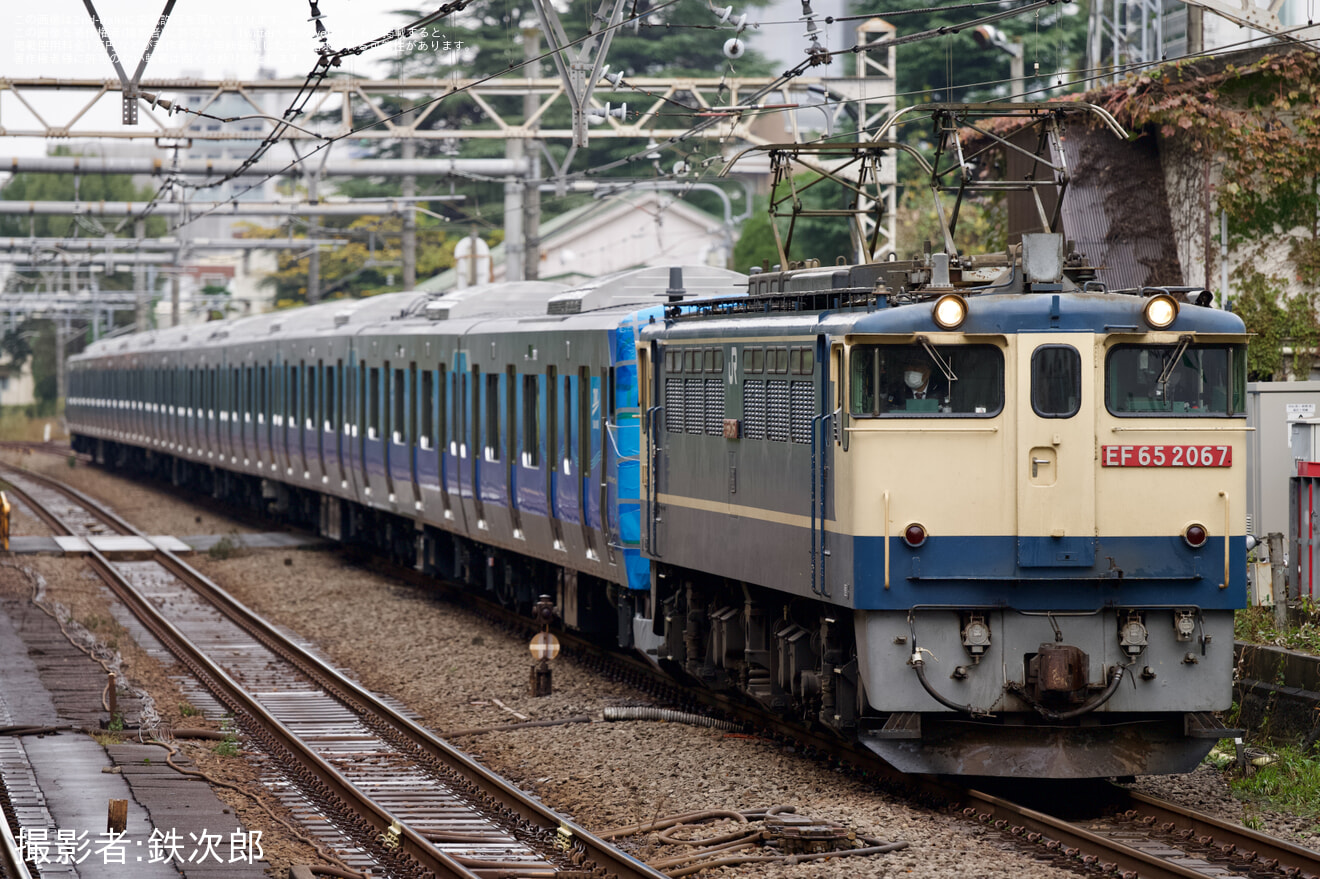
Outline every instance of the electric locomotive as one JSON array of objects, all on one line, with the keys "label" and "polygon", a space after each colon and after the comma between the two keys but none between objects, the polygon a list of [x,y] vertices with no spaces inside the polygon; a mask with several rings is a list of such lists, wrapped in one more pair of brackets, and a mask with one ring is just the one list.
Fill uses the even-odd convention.
[{"label": "electric locomotive", "polygon": [[[1233,613],[1245,597],[1245,334],[1237,316],[1207,307],[1204,290],[1086,291],[1089,266],[1064,256],[1061,235],[1027,234],[1018,252],[999,258],[990,283],[962,280],[996,261],[967,259],[954,270],[943,253],[921,260],[755,274],[747,298],[677,308],[642,330],[645,443],[646,552],[652,559],[658,654],[708,685],[741,689],[751,697],[859,739],[906,771],[989,776],[1082,777],[1189,771],[1225,731],[1211,713],[1231,705]],[[723,364],[722,387],[712,403],[709,372]]]}]

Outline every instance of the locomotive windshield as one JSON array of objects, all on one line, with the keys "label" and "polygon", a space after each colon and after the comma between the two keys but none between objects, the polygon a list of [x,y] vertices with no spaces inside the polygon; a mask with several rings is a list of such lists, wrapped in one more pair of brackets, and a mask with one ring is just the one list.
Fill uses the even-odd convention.
[{"label": "locomotive windshield", "polygon": [[1109,352],[1106,365],[1106,403],[1110,413],[1127,416],[1231,416],[1244,414],[1246,379],[1246,351],[1243,345],[1197,345],[1184,342],[1162,345],[1118,345]]},{"label": "locomotive windshield", "polygon": [[940,346],[914,344],[910,345],[859,345],[852,348],[850,378],[850,414],[860,417],[925,417],[952,416],[991,417],[1002,411],[1004,396],[1004,359],[1000,349],[991,345],[954,345]]}]

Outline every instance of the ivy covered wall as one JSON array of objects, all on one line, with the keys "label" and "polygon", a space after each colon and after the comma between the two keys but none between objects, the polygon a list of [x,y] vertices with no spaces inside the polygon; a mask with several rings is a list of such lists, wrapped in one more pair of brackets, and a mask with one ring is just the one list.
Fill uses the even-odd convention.
[{"label": "ivy covered wall", "polygon": [[1257,336],[1249,347],[1249,369],[1254,379],[1310,378],[1320,337],[1316,308],[1320,277],[1320,55],[1273,46],[1191,63],[1174,63],[1084,97],[1112,112],[1134,135],[1155,137],[1159,141],[1170,207],[1186,282],[1221,291],[1220,217],[1227,215],[1230,305]]}]

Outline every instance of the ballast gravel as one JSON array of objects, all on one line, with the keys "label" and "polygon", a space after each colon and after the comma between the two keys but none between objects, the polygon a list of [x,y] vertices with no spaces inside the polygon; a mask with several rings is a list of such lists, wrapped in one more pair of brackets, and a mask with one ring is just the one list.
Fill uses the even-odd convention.
[{"label": "ballast gravel", "polygon": [[[478,759],[594,832],[679,813],[717,809],[751,810],[789,804],[804,816],[841,823],[861,835],[911,843],[907,849],[879,856],[779,865],[756,864],[707,870],[699,875],[740,879],[755,877],[1059,877],[1077,874],[1033,857],[994,831],[888,793],[854,772],[837,770],[770,741],[674,723],[600,721],[606,706],[652,704],[647,696],[627,686],[608,681],[566,659],[554,664],[554,695],[535,699],[527,694],[532,660],[525,643],[436,593],[398,583],[349,562],[333,551],[245,550],[222,560],[200,553],[190,561],[250,607],[315,644],[331,660],[371,689],[397,698],[440,735],[463,730],[586,714],[595,722],[455,736],[454,742]],[[197,533],[197,516],[223,530],[252,530],[151,486],[82,466],[76,469],[79,489],[111,502],[130,521],[155,534]],[[1205,765],[1190,775],[1137,781],[1142,790],[1239,822],[1248,817],[1258,829],[1314,847],[1320,840],[1313,822],[1248,806],[1233,798],[1223,775]],[[652,833],[625,838],[620,843],[644,860],[680,853]],[[67,476],[63,462],[32,465],[59,478]],[[696,829],[695,836],[714,836],[730,827],[711,823]],[[150,528],[133,511],[149,512]]]}]

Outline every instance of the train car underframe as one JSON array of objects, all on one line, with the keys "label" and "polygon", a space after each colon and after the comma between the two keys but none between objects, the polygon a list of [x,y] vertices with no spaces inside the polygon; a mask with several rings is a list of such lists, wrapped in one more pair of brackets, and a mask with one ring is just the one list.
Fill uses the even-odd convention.
[{"label": "train car underframe", "polygon": [[509,610],[528,616],[542,594],[552,594],[564,626],[607,643],[632,647],[632,620],[637,610],[633,595],[619,585],[545,561],[489,545],[399,515],[282,482],[235,472],[131,445],[100,439],[74,436],[73,450],[90,454],[96,463],[109,469],[139,473],[192,490],[256,515],[272,517],[341,543],[364,546],[397,564],[442,580],[463,583]]}]

